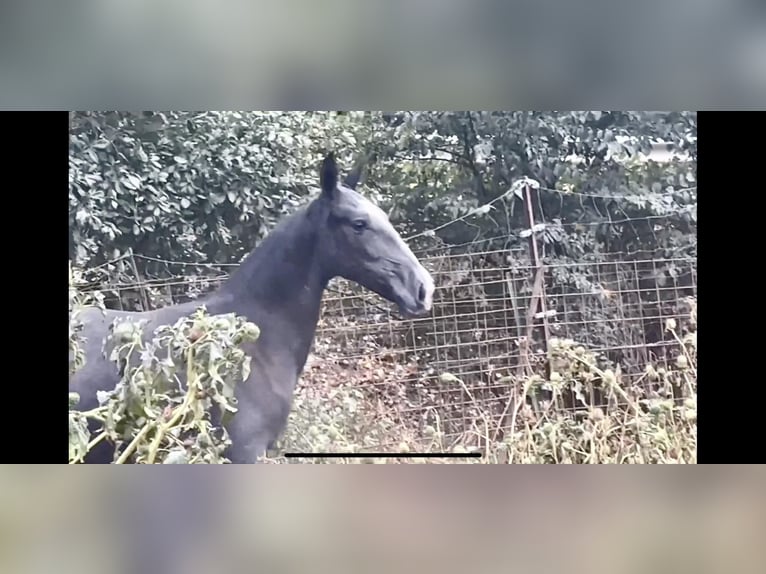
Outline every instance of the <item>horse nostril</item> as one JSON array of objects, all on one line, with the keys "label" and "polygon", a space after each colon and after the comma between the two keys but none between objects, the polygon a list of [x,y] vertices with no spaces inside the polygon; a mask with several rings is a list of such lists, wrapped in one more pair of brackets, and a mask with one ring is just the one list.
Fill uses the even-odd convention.
[{"label": "horse nostril", "polygon": [[418,298],[419,302],[423,303],[426,297],[426,292],[425,287],[423,283],[421,283],[418,292]]}]

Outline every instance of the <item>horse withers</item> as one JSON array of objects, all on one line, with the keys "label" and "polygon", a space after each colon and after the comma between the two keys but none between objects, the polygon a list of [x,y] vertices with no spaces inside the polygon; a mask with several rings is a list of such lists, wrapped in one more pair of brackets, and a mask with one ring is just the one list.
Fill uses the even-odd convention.
[{"label": "horse withers", "polygon": [[[104,356],[102,347],[112,322],[120,317],[146,321],[143,337],[149,338],[157,327],[171,325],[204,304],[210,314],[236,313],[257,325],[262,333],[256,343],[243,344],[243,349],[252,359],[250,376],[236,387],[238,411],[227,426],[232,443],[226,454],[232,463],[253,463],[270,448],[284,430],[292,404],[295,386],[307,359],[319,318],[322,295],[329,281],[338,276],[357,283],[396,304],[404,317],[422,316],[431,310],[434,287],[433,279],[394,228],[382,210],[355,190],[358,173],[340,184],[335,158],[331,152],[323,160],[320,171],[321,194],[307,205],[280,222],[218,290],[196,301],[149,311],[132,313],[124,311],[89,309],[82,313],[85,365],[71,379],[70,390],[80,393],[82,411],[98,407],[97,392],[113,390],[120,379],[116,365]],[[113,459],[115,446],[103,440],[88,453],[85,463],[110,463]]]}]

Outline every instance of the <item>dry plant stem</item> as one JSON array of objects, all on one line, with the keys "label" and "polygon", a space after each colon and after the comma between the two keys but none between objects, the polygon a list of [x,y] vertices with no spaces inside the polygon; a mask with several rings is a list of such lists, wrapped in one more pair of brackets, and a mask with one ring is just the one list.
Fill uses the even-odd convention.
[{"label": "dry plant stem", "polygon": [[441,418],[438,414],[438,412],[435,413],[436,434],[435,439],[437,442],[440,452],[444,452],[444,444],[442,439],[443,437],[441,427]]},{"label": "dry plant stem", "polygon": [[194,356],[194,344],[187,350],[187,391],[183,404],[176,408],[172,417],[165,423],[160,425],[154,438],[150,446],[147,458],[147,464],[153,464],[163,438],[170,429],[184,416],[192,402],[195,400],[196,392],[196,382],[194,378],[193,360]]},{"label": "dry plant stem", "polygon": [[[511,395],[506,403],[505,407],[498,420],[495,431],[492,438],[492,442],[495,442],[500,431],[501,430],[502,422],[508,411],[515,397],[512,393]],[[511,382],[512,378],[508,377],[506,381],[501,380],[501,382]]]},{"label": "dry plant stem", "polygon": [[[457,378],[461,385],[464,390],[480,414],[485,426],[486,440],[486,445],[490,444],[489,443],[488,438],[489,432],[489,425],[486,417],[483,411],[473,395],[465,384],[461,378]],[[481,433],[477,433],[478,436],[481,437]],[[487,450],[487,455],[489,454]]]},{"label": "dry plant stem", "polygon": [[[160,425],[157,435],[151,444],[147,462],[149,464],[153,463],[157,451],[162,438],[171,427],[176,423],[178,419],[187,409],[194,397],[194,387],[191,376],[193,373],[193,357],[192,348],[188,350],[187,363],[187,393],[183,404],[175,410],[173,418],[164,425]],[[157,421],[149,421],[144,426],[129,444],[120,456],[115,462],[115,464],[125,464],[128,459],[135,450],[143,438],[154,428],[158,426]]]},{"label": "dry plant stem", "polygon": [[670,329],[670,331],[681,348],[687,360],[687,364],[692,371],[695,379],[696,379],[697,375],[697,371],[695,366],[689,353],[687,347],[683,342],[674,329]]},{"label": "dry plant stem", "polygon": [[147,422],[144,426],[129,444],[120,456],[115,462],[115,464],[125,464],[128,459],[140,442],[157,423],[153,422]]},{"label": "dry plant stem", "polygon": [[[609,388],[614,390],[634,411],[638,416],[640,412],[631,399],[619,385],[616,382],[609,385]],[[566,355],[571,358],[590,368],[600,376],[603,381],[607,381],[606,374],[601,369],[589,363],[583,359],[568,351],[565,351]]]},{"label": "dry plant stem", "polygon": [[316,446],[314,442],[310,439],[308,437],[301,429],[296,429],[301,438],[308,444],[310,445],[310,452],[316,452]]},{"label": "dry plant stem", "polygon": [[105,418],[102,415],[98,414],[102,407],[97,407],[88,411],[80,412],[81,416],[101,422],[105,422]]},{"label": "dry plant stem", "polygon": [[489,428],[489,424],[487,418],[483,416],[485,425],[485,455],[489,460],[491,454],[490,449]]},{"label": "dry plant stem", "polygon": [[88,452],[94,447],[107,437],[107,433],[104,431],[97,436],[89,442],[87,446],[87,450]]},{"label": "dry plant stem", "polygon": [[[516,423],[517,417],[522,405],[525,404],[527,394],[531,386],[531,380],[527,379],[523,386],[523,392],[521,397],[517,397],[516,403],[515,403],[510,426],[511,433],[513,433],[516,427]],[[513,450],[509,448],[509,457],[508,464],[512,463],[513,457]]]}]

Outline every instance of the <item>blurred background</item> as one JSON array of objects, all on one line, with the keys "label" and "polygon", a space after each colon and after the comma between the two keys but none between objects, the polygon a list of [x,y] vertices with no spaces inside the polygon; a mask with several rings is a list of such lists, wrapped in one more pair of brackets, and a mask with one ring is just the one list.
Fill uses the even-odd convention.
[{"label": "blurred background", "polygon": [[333,108],[380,109],[489,109],[496,108],[577,109],[596,107],[662,109],[758,108],[766,91],[766,26],[763,3],[752,0],[685,0],[670,2],[617,3],[593,0],[576,4],[485,1],[423,0],[366,3],[332,0],[320,4],[296,0],[240,5],[175,0],[130,2],[81,0],[66,2],[6,2],[0,22],[0,105],[5,108],[90,109],[321,109]]},{"label": "blurred background", "polygon": [[150,476],[145,468],[133,467],[120,474],[110,468],[5,466],[0,472],[0,571],[17,574],[159,572],[177,573],[274,571],[283,572],[490,572],[503,571],[629,574],[646,572],[676,574],[752,574],[764,570],[765,503],[762,466],[710,467],[661,471],[651,468],[516,467],[475,472],[475,467],[452,467],[451,471],[426,466],[410,467],[406,475],[394,467],[343,467],[305,466],[290,474],[268,465],[255,468],[229,467],[227,472],[210,466],[164,467],[163,474]]}]

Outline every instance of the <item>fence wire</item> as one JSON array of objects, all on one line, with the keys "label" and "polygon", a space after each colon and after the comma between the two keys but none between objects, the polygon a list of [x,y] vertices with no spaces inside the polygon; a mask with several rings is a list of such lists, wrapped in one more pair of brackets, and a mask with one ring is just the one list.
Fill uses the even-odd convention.
[{"label": "fence wire", "polygon": [[[448,436],[457,436],[475,424],[477,416],[501,416],[514,392],[514,381],[535,372],[544,377],[549,349],[540,337],[529,337],[527,313],[532,297],[535,266],[508,262],[496,251],[424,259],[424,265],[433,273],[437,286],[431,316],[402,322],[385,311],[387,304],[346,281],[338,281],[334,293],[328,294],[316,335],[315,356],[342,366],[338,374],[347,378],[339,383],[366,385],[405,416],[436,415]],[[574,340],[613,364],[620,364],[624,380],[643,377],[648,365],[673,370],[679,346],[665,328],[669,318],[681,324],[689,314],[683,299],[696,296],[696,260],[690,258],[621,260],[615,255],[605,262],[546,265],[544,273],[548,327],[551,337]],[[458,385],[450,376],[445,383],[445,372],[463,381]]]}]

